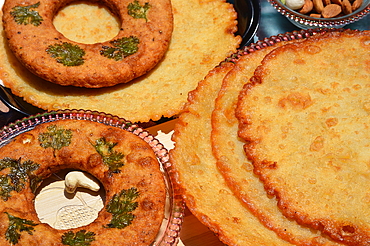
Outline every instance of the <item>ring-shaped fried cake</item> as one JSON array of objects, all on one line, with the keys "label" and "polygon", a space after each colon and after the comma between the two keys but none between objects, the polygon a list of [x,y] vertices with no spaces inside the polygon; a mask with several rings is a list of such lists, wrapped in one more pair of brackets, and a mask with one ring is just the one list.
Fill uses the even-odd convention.
[{"label": "ring-shaped fried cake", "polygon": [[95,88],[107,87],[122,83],[126,83],[150,71],[162,59],[168,48],[173,28],[172,6],[170,0],[148,0],[144,2],[137,0],[94,0],[90,1],[101,3],[108,7],[121,21],[121,27],[119,33],[111,40],[105,42],[90,44],[79,43],[68,39],[54,28],[53,19],[58,10],[74,1],[66,0],[61,1],[53,0],[5,0],[3,8],[3,23],[5,35],[11,50],[22,64],[29,70],[41,78],[54,83],[65,86],[70,85],[78,87]]},{"label": "ring-shaped fried cake", "polygon": [[[138,136],[121,128],[109,126],[101,123],[84,120],[65,119],[41,124],[32,129],[17,136],[10,142],[1,147],[0,158],[0,245],[77,245],[78,241],[83,239],[84,245],[110,245],[114,242],[120,245],[151,245],[158,233],[164,217],[164,209],[166,198],[165,182],[155,153],[150,145]],[[65,169],[76,169],[90,173],[98,179],[105,188],[105,207],[100,211],[96,220],[88,225],[66,230],[58,230],[40,221],[37,215],[33,201],[35,197],[34,192],[43,180],[52,174]]]}]

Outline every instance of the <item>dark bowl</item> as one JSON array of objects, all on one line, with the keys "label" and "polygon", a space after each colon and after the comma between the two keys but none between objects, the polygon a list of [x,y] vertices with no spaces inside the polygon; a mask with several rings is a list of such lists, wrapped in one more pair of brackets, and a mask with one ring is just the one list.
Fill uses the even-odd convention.
[{"label": "dark bowl", "polygon": [[252,42],[254,37],[257,31],[260,21],[261,9],[259,0],[227,0],[234,5],[234,7],[238,14],[238,31],[236,34],[242,37],[241,47],[247,45]]}]

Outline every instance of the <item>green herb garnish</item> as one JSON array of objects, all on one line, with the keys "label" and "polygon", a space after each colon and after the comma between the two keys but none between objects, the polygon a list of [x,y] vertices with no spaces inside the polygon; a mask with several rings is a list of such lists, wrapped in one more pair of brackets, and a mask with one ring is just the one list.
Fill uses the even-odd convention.
[{"label": "green herb garnish", "polygon": [[150,7],[149,3],[145,3],[142,7],[140,4],[137,0],[133,1],[135,2],[129,4],[127,8],[128,8],[128,14],[134,18],[137,19],[141,18],[146,20],[147,22],[147,13]]},{"label": "green herb garnish", "polygon": [[22,163],[20,159],[5,158],[0,161],[0,171],[5,169],[9,169],[9,173],[0,176],[0,195],[3,200],[7,201],[10,196],[10,193],[13,191],[19,192],[23,190],[26,182],[37,177],[31,172],[38,169],[39,165],[29,160]]},{"label": "green herb garnish", "polygon": [[16,217],[6,212],[4,212],[8,215],[9,221],[9,226],[5,233],[5,238],[12,244],[17,244],[19,240],[21,235],[20,233],[24,231],[28,232],[28,234],[32,235],[32,232],[37,224],[30,220],[22,219],[18,217]]},{"label": "green herb garnish", "polygon": [[11,191],[14,191],[15,189],[14,185],[12,185],[11,180],[8,176],[4,175],[3,175],[1,176],[0,177],[0,194],[1,198],[5,201],[7,201],[10,196]]},{"label": "green herb garnish", "polygon": [[13,16],[14,19],[17,24],[22,24],[26,25],[28,24],[32,24],[35,26],[39,26],[43,20],[43,19],[36,10],[32,10],[39,7],[40,3],[40,2],[37,3],[32,5],[26,6],[17,6],[11,9],[14,10],[10,12],[11,16]]},{"label": "green herb garnish", "polygon": [[124,37],[120,39],[114,40],[109,43],[113,45],[113,47],[105,46],[101,47],[104,49],[100,51],[100,52],[102,56],[118,61],[137,52],[138,50],[139,39],[137,37],[132,36],[128,37]]},{"label": "green herb garnish", "polygon": [[112,217],[111,222],[106,226],[109,228],[116,228],[121,229],[131,224],[132,220],[136,217],[131,213],[138,207],[138,203],[133,201],[139,196],[139,192],[134,187],[127,190],[122,190],[119,194],[115,194],[108,204],[106,208],[107,212],[111,213]]},{"label": "green herb garnish", "polygon": [[65,66],[78,66],[83,64],[84,62],[83,56],[85,55],[85,51],[77,45],[73,45],[73,44],[66,42],[61,43],[63,44],[59,44],[49,45],[47,49],[46,50],[47,53],[51,55],[52,58],[56,58],[57,63],[61,63]]},{"label": "green herb garnish", "polygon": [[62,235],[62,242],[64,245],[77,246],[89,246],[95,239],[95,233],[93,232],[86,232],[86,230],[81,230],[75,233],[74,233],[71,231],[67,232]]},{"label": "green herb garnish", "polygon": [[115,143],[107,142],[104,137],[97,140],[94,146],[97,152],[99,153],[103,160],[103,163],[108,166],[110,171],[116,173],[120,172],[119,168],[123,166],[124,166],[124,164],[121,160],[123,159],[124,155],[123,153],[113,150],[117,143]]},{"label": "green herb garnish", "polygon": [[52,148],[55,150],[59,150],[63,147],[67,146],[71,143],[72,135],[72,131],[68,129],[59,128],[58,129],[56,125],[51,125],[47,127],[47,132],[41,133],[39,137],[40,146],[44,148]]}]

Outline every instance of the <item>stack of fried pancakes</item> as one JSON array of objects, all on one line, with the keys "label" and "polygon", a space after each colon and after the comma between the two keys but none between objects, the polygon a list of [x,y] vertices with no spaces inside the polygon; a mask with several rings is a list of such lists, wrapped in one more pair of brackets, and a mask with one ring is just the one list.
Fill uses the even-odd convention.
[{"label": "stack of fried pancakes", "polygon": [[266,42],[261,46],[247,49],[236,62],[225,62],[210,72],[206,78],[198,84],[198,88],[189,94],[188,103],[176,126],[173,140],[177,142],[171,154],[188,207],[199,219],[218,235],[223,242],[229,245],[370,245],[370,202],[368,189],[370,168],[368,155],[369,139],[367,128],[370,124],[369,116],[370,54],[370,31],[322,30],[295,35],[288,35]]},{"label": "stack of fried pancakes", "polygon": [[[134,122],[147,122],[151,120],[159,120],[162,116],[171,117],[181,112],[186,101],[188,92],[196,88],[197,84],[207,73],[211,69],[227,56],[236,51],[242,38],[233,34],[237,31],[236,12],[231,4],[223,0],[190,0],[186,1],[171,0],[174,19],[173,30],[169,47],[163,59],[147,74],[127,83],[105,88],[82,88],[70,86],[62,86],[48,82],[33,74],[20,63],[10,50],[3,31],[0,40],[0,57],[3,62],[0,68],[0,78],[6,87],[10,88],[14,94],[23,98],[29,103],[48,111],[63,109],[84,109],[98,111],[120,116]],[[100,43],[103,38],[115,36],[120,26],[112,20],[116,16],[108,10],[104,11],[104,4],[95,6],[89,2],[75,2],[60,10],[53,23],[60,32],[67,37],[80,43]],[[92,11],[97,11],[89,16]],[[75,25],[69,23],[79,23]]]}]

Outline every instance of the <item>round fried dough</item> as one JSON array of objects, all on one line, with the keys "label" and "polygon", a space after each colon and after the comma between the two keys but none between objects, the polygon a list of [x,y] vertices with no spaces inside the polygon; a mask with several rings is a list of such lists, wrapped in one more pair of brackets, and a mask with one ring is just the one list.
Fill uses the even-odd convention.
[{"label": "round fried dough", "polygon": [[[170,0],[148,0],[143,3],[131,0],[99,0],[117,14],[121,22],[121,27],[118,33],[112,40],[91,44],[78,43],[67,38],[56,29],[53,24],[53,18],[60,8],[72,2],[72,0],[57,1],[53,0],[26,1],[20,0],[5,0],[3,8],[3,20],[4,32],[10,49],[25,67],[41,78],[54,83],[65,86],[71,85],[77,87],[96,88],[107,87],[128,82],[147,73],[162,59],[169,46],[173,28],[172,6]],[[131,11],[137,7],[140,12]],[[74,23],[78,26],[85,23]],[[33,17],[24,18],[28,15]]]},{"label": "round fried dough", "polygon": [[260,65],[263,57],[277,47],[292,42],[298,42],[302,40],[292,40],[294,41],[276,43],[272,46],[257,50],[240,58],[233,69],[225,76],[222,86],[216,100],[215,107],[212,116],[212,133],[211,137],[213,153],[217,161],[217,166],[229,187],[244,205],[268,228],[275,232],[282,238],[294,245],[313,245],[317,246],[322,245],[344,245],[335,242],[322,235],[320,231],[316,231],[311,228],[304,227],[293,221],[286,218],[277,207],[277,202],[275,198],[268,197],[262,183],[253,172],[253,166],[246,156],[242,145],[246,143],[237,136],[238,128],[238,121],[235,115],[235,110],[237,103],[239,93],[244,84],[248,83],[256,68]]},{"label": "round fried dough", "polygon": [[[108,88],[96,89],[89,89],[70,87],[65,87],[50,83],[35,76],[22,66],[9,50],[4,39],[0,38],[0,57],[3,61],[0,67],[0,77],[6,86],[11,88],[13,93],[24,98],[27,102],[46,110],[54,110],[67,108],[88,109],[104,112],[123,117],[135,122],[145,122],[151,120],[158,120],[163,116],[168,117],[178,114],[182,110],[187,98],[187,93],[196,88],[198,82],[203,79],[205,75],[231,53],[235,52],[241,40],[240,36],[235,37],[236,25],[236,13],[231,5],[222,0],[203,1],[195,0],[184,1],[172,0],[174,20],[174,29],[169,49],[164,58],[150,73],[137,79],[132,82]],[[79,11],[84,11],[84,6],[80,6]]]},{"label": "round fried dough", "polygon": [[178,181],[181,186],[185,202],[190,210],[201,222],[207,226],[218,235],[221,241],[228,245],[252,246],[259,245],[287,246],[291,244],[281,239],[272,231],[268,229],[237,199],[229,188],[216,166],[216,160],[212,153],[210,138],[211,138],[211,116],[215,99],[221,86],[222,81],[225,75],[229,72],[233,65],[225,62],[221,67],[218,67],[209,72],[205,80],[201,81],[196,89],[189,94],[189,102],[186,107],[185,112],[181,114],[175,126],[173,137],[173,141],[175,141],[175,148],[170,151],[170,159],[178,176]]},{"label": "round fried dough", "polygon": [[370,208],[368,187],[370,186],[368,149],[370,136],[367,128],[370,124],[369,115],[370,71],[370,31],[349,33],[331,33],[323,37],[315,37],[303,42],[290,44],[277,48],[264,58],[251,80],[253,84],[246,84],[239,98],[237,109],[237,116],[239,120],[239,135],[246,141],[245,152],[253,164],[255,173],[259,175],[268,193],[277,197],[279,207],[286,217],[296,220],[299,223],[321,231],[337,241],[349,245],[370,245]]},{"label": "round fried dough", "polygon": [[[163,220],[166,195],[166,189],[163,176],[156,156],[150,145],[138,136],[126,130],[87,120],[71,120],[67,119],[44,123],[15,137],[12,141],[2,146],[0,153],[1,179],[11,178],[12,182],[0,184],[0,218],[1,224],[0,231],[1,235],[0,240],[1,245],[65,245],[61,240],[68,234],[76,235],[82,231],[95,234],[90,246],[104,245],[108,246],[115,242],[119,245],[149,245],[155,240]],[[105,188],[105,204],[95,221],[88,225],[68,230],[58,230],[39,221],[33,201],[35,197],[34,192],[41,181],[52,174],[65,169],[75,169],[87,172],[96,177]],[[5,214],[32,221],[31,237],[24,228],[18,232],[9,221],[10,217]],[[18,164],[16,176],[6,175],[3,170],[12,169],[5,166],[10,161]],[[23,187],[19,189],[14,189],[6,196],[9,187],[20,187],[23,182]],[[9,231],[20,235],[16,244],[14,234],[9,235]]]}]

